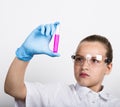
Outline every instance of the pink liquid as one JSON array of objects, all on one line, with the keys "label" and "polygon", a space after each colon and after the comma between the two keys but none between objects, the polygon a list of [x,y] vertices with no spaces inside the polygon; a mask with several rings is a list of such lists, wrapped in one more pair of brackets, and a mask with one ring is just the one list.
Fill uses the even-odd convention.
[{"label": "pink liquid", "polygon": [[58,52],[58,48],[59,40],[59,34],[55,34],[54,39],[54,41],[53,52],[56,53]]}]

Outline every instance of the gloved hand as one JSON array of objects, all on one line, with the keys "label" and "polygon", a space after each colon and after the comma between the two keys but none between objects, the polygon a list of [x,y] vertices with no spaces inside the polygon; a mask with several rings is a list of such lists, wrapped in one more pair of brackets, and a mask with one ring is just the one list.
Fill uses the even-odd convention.
[{"label": "gloved hand", "polygon": [[41,25],[32,31],[30,35],[29,35],[21,46],[16,51],[16,57],[21,60],[26,61],[30,61],[33,56],[33,55],[38,54],[44,54],[48,55],[52,57],[56,57],[60,55],[58,53],[54,53],[52,52],[54,51],[50,50],[49,45],[50,42],[54,33],[55,33],[57,26],[58,24],[59,26],[59,22],[55,22],[55,23],[43,25]]}]

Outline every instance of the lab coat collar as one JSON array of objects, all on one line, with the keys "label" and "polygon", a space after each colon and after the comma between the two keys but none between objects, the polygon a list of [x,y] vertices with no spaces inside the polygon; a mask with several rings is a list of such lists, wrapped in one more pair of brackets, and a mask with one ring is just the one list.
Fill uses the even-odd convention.
[{"label": "lab coat collar", "polygon": [[82,86],[77,83],[76,86],[76,91],[80,98],[81,99],[86,97],[91,90],[89,88]]},{"label": "lab coat collar", "polygon": [[97,93],[86,87],[82,86],[77,83],[76,86],[76,90],[80,98],[84,98],[84,97],[88,96],[89,93],[92,93],[94,95],[98,95],[102,100],[106,101],[110,99],[111,98],[109,93],[107,93],[103,85],[103,89],[99,92]]},{"label": "lab coat collar", "polygon": [[107,92],[104,86],[102,90],[103,91],[98,92],[98,93],[101,98],[102,99],[106,101],[111,99],[112,95],[111,97],[110,93]]}]

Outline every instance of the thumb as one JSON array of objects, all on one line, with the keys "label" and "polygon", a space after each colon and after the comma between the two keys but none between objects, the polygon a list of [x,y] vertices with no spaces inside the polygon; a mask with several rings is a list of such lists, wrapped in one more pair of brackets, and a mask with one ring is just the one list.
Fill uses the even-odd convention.
[{"label": "thumb", "polygon": [[60,57],[60,54],[58,53],[54,53],[54,52],[50,50],[47,54],[46,52],[46,54],[52,57]]}]

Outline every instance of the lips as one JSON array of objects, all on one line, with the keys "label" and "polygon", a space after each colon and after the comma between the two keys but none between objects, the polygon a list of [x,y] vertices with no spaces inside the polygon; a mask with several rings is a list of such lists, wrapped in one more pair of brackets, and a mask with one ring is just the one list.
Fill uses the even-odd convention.
[{"label": "lips", "polygon": [[84,72],[80,73],[80,77],[85,78],[85,77],[89,77],[90,76],[86,73],[82,73]]}]

